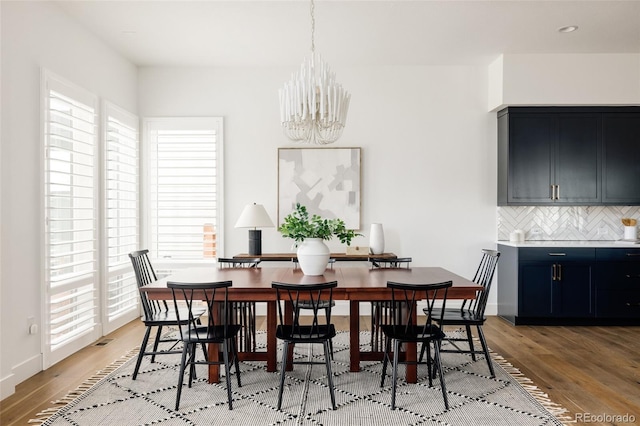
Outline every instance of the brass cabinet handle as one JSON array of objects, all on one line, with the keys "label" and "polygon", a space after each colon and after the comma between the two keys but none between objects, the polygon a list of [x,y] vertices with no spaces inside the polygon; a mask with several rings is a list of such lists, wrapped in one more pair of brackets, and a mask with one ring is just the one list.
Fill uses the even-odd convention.
[{"label": "brass cabinet handle", "polygon": [[566,253],[558,252],[549,252],[548,255],[551,256],[566,256]]},{"label": "brass cabinet handle", "polygon": [[559,185],[556,185],[556,199],[557,201],[560,197],[560,192]]},{"label": "brass cabinet handle", "polygon": [[553,200],[555,199],[555,185],[550,185],[551,194],[550,199]]},{"label": "brass cabinet handle", "polygon": [[558,264],[558,281],[561,281],[562,279],[562,269],[561,264]]},{"label": "brass cabinet handle", "polygon": [[556,275],[556,264],[553,264],[552,267],[552,281],[556,281],[557,280]]}]

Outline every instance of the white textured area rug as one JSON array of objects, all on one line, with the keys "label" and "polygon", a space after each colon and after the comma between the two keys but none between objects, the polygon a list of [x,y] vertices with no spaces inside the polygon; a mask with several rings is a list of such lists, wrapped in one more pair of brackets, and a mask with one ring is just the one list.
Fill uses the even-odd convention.
[{"label": "white textured area rug", "polygon": [[[340,333],[334,340],[335,359],[332,363],[337,409],[332,410],[324,365],[295,365],[293,371],[287,373],[281,411],[276,409],[280,373],[268,373],[264,362],[244,362],[240,364],[242,387],[232,377],[233,411],[228,410],[226,390],[223,379],[220,384],[207,384],[205,366],[201,368],[191,389],[184,384],[179,412],[174,410],[179,367],[179,355],[159,356],[152,365],[148,358],[144,360],[137,380],[131,378],[136,359],[129,356],[115,363],[118,368],[104,370],[101,378],[67,398],[32,422],[47,425],[262,425],[418,425],[562,425],[564,410],[550,401],[525,378],[498,356],[494,356],[495,378],[490,378],[486,361],[480,355],[475,362],[466,354],[442,354],[450,410],[445,410],[438,379],[428,386],[426,366],[419,366],[419,380],[417,384],[408,384],[401,378],[398,384],[395,411],[390,410],[391,389],[390,376],[385,382],[385,387],[380,388],[381,362],[363,362],[361,372],[349,373],[348,333]],[[321,345],[295,347],[295,357],[299,359],[313,357],[320,362],[323,358]],[[360,336],[361,345],[367,348],[370,335],[363,332]],[[402,366],[398,377],[405,377]]]}]

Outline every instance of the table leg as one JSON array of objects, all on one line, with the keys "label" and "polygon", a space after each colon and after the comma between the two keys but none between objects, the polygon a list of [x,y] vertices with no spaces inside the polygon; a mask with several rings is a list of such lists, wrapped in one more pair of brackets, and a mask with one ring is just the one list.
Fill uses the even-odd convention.
[{"label": "table leg", "polygon": [[275,301],[272,302],[267,302],[267,372],[273,372],[277,371],[277,347],[276,330],[277,326],[276,303]]},{"label": "table leg", "polygon": [[359,367],[360,359],[359,334],[359,301],[350,301],[350,372],[356,372],[360,371],[360,365]]},{"label": "table leg", "polygon": [[[219,364],[209,364],[208,375],[208,383],[219,383]],[[219,344],[210,343],[207,345],[208,359],[214,361],[218,361],[219,357]]]},{"label": "table leg", "polygon": [[[415,362],[417,359],[417,344],[414,342],[407,342],[405,348],[405,356],[408,363],[406,366],[406,373],[405,378],[408,383],[417,383],[417,365]],[[413,309],[412,318],[413,324],[417,324],[417,318],[416,305]]]}]

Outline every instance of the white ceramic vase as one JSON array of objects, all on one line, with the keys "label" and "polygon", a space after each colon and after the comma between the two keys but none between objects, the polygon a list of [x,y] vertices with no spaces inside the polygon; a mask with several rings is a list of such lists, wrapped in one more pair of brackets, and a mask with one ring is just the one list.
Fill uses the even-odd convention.
[{"label": "white ceramic vase", "polygon": [[330,251],[328,247],[321,238],[307,238],[298,246],[297,253],[298,262],[302,271],[305,275],[316,276],[324,275],[330,256]]},{"label": "white ceramic vase", "polygon": [[372,254],[380,254],[384,253],[384,235],[383,228],[381,223],[372,223],[370,230],[370,239],[369,244],[370,250]]}]

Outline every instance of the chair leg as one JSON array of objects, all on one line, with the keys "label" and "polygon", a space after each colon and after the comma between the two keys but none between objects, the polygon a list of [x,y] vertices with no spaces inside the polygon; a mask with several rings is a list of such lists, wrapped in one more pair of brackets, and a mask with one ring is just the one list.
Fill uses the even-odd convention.
[{"label": "chair leg", "polygon": [[330,340],[328,341],[324,341],[323,344],[325,357],[325,361],[327,372],[328,384],[330,392],[332,407],[333,410],[336,410],[335,397],[333,381],[330,356],[329,345],[330,347]]},{"label": "chair leg", "polygon": [[196,372],[195,364],[195,360],[196,344],[194,343],[195,344],[190,344],[188,349],[189,355],[188,361],[187,362],[189,366],[189,374],[188,387],[191,388],[192,386],[193,378],[195,378]]},{"label": "chair leg", "polygon": [[225,369],[225,376],[227,389],[228,401],[229,410],[233,410],[232,403],[232,399],[231,382],[230,375],[229,354],[228,339],[225,339],[223,343],[223,357]]},{"label": "chair leg", "polygon": [[177,411],[179,410],[179,406],[184,376],[185,366],[187,358],[188,344],[184,344],[181,361],[180,368],[178,384],[177,388],[177,392],[175,410]]},{"label": "chair leg", "polygon": [[466,330],[467,338],[470,351],[471,355],[473,361],[476,361],[475,350],[474,348],[472,334],[470,325],[465,325]]},{"label": "chair leg", "polygon": [[288,348],[289,344],[285,341],[283,345],[283,355],[281,365],[280,384],[278,398],[277,409],[280,410],[281,408],[283,391],[285,379],[285,373],[287,365],[287,360]]},{"label": "chair leg", "polygon": [[383,387],[386,376],[386,374],[387,366],[390,355],[390,348],[391,342],[388,336],[385,340],[385,348],[383,356],[383,363],[381,381],[381,385],[379,386]]},{"label": "chair leg", "polygon": [[248,325],[251,338],[250,347],[249,345],[248,351],[255,352],[256,348],[256,303],[254,302],[250,302],[249,307],[249,323]]},{"label": "chair leg", "polygon": [[477,328],[480,341],[484,351],[486,360],[490,371],[490,377],[494,379],[495,375],[494,369],[492,363],[491,357],[489,353],[484,334],[481,325],[478,325]]},{"label": "chair leg", "polygon": [[435,367],[434,365],[432,369],[432,364],[434,364],[431,355],[431,350],[430,343],[431,342],[427,341],[423,343],[423,349],[424,351],[426,347],[427,359],[427,364],[428,374],[429,384],[430,388],[433,385],[432,380],[432,378],[435,373]]},{"label": "chair leg", "polygon": [[155,352],[159,351],[158,350],[158,347],[161,337],[162,326],[160,324],[157,328],[156,335],[153,347],[153,352],[151,359],[151,363],[155,363]]},{"label": "chair leg", "polygon": [[235,372],[237,377],[237,381],[238,387],[241,387],[241,381],[239,365],[239,359],[238,352],[237,343],[235,339],[231,339],[232,348],[234,359],[235,368]]},{"label": "chair leg", "polygon": [[150,334],[151,330],[151,326],[147,326],[146,329],[141,346],[136,364],[132,378],[132,380],[136,380],[140,366],[146,350],[146,348]]},{"label": "chair leg", "polygon": [[[331,339],[330,338],[329,342],[331,357],[332,362],[334,359],[333,340]],[[327,320],[327,325],[329,322],[329,308],[327,308],[325,309],[325,313]]]},{"label": "chair leg", "polygon": [[437,340],[434,343],[434,353],[435,363],[437,363],[440,380],[441,388],[445,405],[445,409],[448,410],[449,408],[447,393],[446,388],[443,371],[442,370],[442,366],[440,356],[440,348],[441,342]]},{"label": "chair leg", "polygon": [[379,306],[378,302],[371,302],[371,327],[370,325],[371,333],[371,350],[374,351],[378,350],[379,346],[380,333],[379,328]]},{"label": "chair leg", "polygon": [[395,410],[396,389],[397,387],[397,373],[399,357],[400,347],[400,341],[395,339],[394,344],[394,355],[392,375],[392,393],[391,406],[391,410]]}]

